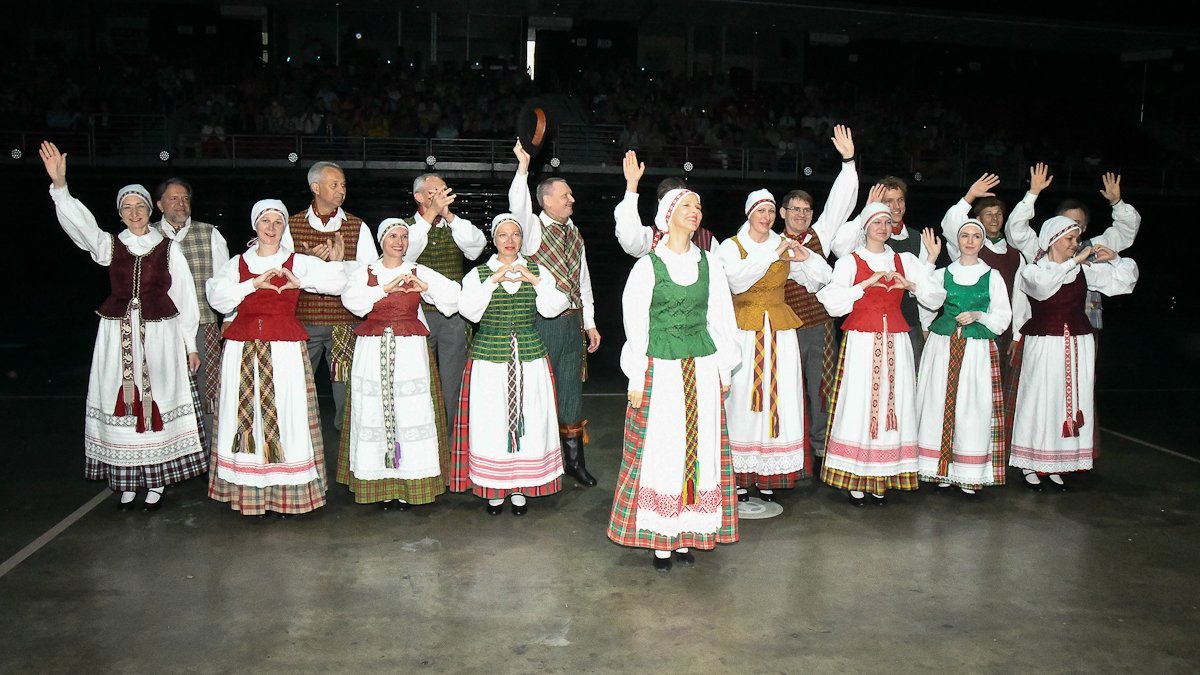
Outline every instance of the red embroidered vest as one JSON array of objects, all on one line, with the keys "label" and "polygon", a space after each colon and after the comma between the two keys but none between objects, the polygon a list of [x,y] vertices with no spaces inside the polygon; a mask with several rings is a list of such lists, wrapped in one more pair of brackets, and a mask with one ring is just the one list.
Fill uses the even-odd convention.
[{"label": "red embroidered vest", "polygon": [[113,248],[112,259],[109,266],[110,294],[97,310],[97,314],[104,318],[119,319],[125,316],[131,304],[140,308],[141,320],[154,321],[172,318],[178,315],[178,310],[168,293],[172,281],[169,269],[169,256],[170,242],[164,239],[146,253],[139,256],[135,255],[114,236],[110,235]]},{"label": "red embroidered vest", "polygon": [[1062,336],[1065,328],[1073,335],[1093,334],[1095,331],[1084,310],[1087,291],[1085,276],[1081,269],[1073,282],[1063,284],[1055,294],[1043,301],[1039,301],[1030,297],[1031,318],[1021,327],[1022,334],[1044,336],[1055,335]]},{"label": "red embroidered vest", "polygon": [[[416,292],[397,292],[388,294],[376,303],[365,319],[354,331],[358,336],[383,336],[385,329],[390,327],[396,336],[427,336],[430,332],[417,316],[417,309],[421,304],[421,294]],[[378,279],[372,270],[368,269],[368,286],[379,286]],[[413,276],[417,275],[414,269]]]},{"label": "red embroidered vest", "polygon": [[[909,331],[909,326],[901,312],[901,301],[906,291],[898,285],[890,289],[875,286],[865,289],[863,297],[856,302],[852,311],[843,322],[842,329],[873,333],[881,332],[904,333]],[[875,273],[859,255],[852,254],[856,262],[855,284],[862,282]],[[899,274],[904,275],[904,270],[900,256],[897,252],[894,256],[895,269]]]},{"label": "red embroidered vest", "polygon": [[[236,310],[236,316],[224,333],[225,339],[245,342],[254,340],[275,341],[307,341],[308,335],[295,313],[301,293],[300,289],[290,289],[280,292],[264,289],[257,289],[243,300]],[[258,276],[250,271],[244,257],[239,256],[239,281],[244,282]],[[271,286],[280,287],[287,283],[287,279],[281,275],[270,280]],[[291,271],[295,255],[288,256],[282,267]]]}]

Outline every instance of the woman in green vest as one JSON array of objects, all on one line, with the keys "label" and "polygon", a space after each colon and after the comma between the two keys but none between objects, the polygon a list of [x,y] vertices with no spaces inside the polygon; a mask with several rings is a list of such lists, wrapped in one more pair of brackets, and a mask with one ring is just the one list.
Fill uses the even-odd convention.
[{"label": "woman in green vest", "polygon": [[629,379],[624,450],[608,532],[609,538],[622,545],[654,549],[653,567],[662,572],[672,567],[672,551],[680,565],[695,564],[690,548],[711,549],[718,543],[737,542],[736,500],[733,465],[722,402],[738,360],[733,304],[724,270],[718,258],[690,242],[703,217],[699,197],[689,190],[679,189],[669,191],[659,203],[654,225],[668,234],[631,271],[622,299],[626,341],[621,354],[621,368]]},{"label": "woman in green vest", "polygon": [[938,307],[922,307],[922,322],[929,332],[918,372],[918,475],[924,481],[937,483],[940,488],[959,487],[967,496],[975,496],[979,487],[1004,484],[1004,412],[997,336],[1004,332],[1012,317],[1009,290],[1000,274],[978,258],[986,235],[981,221],[969,218],[957,229],[958,260],[932,274],[930,281],[946,290],[940,313],[929,323]]},{"label": "woman in green vest", "polygon": [[528,497],[546,496],[560,490],[563,471],[554,386],[546,350],[534,324],[535,313],[554,318],[568,307],[568,298],[558,289],[551,273],[521,256],[522,229],[514,215],[504,212],[492,221],[492,238],[497,251],[488,261],[465,274],[458,309],[463,318],[478,324],[463,377],[455,424],[451,492],[467,491],[488,500],[487,513],[500,515],[505,497],[510,499],[514,516],[526,514]]}]

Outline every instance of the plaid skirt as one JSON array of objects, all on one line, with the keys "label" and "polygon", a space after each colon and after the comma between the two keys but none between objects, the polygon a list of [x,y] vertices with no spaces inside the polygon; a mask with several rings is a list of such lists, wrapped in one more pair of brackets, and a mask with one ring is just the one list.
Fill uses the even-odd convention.
[{"label": "plaid skirt", "polygon": [[607,534],[610,540],[625,546],[671,551],[683,547],[711,550],[718,544],[735,543],[738,539],[737,504],[731,453],[724,410],[721,405],[721,430],[720,453],[721,525],[716,532],[683,532],[671,538],[655,532],[637,528],[636,517],[638,492],[643,453],[645,448],[649,402],[653,394],[652,367],[647,372],[643,395],[643,405],[638,409],[627,408],[623,440],[623,454]]},{"label": "plaid skirt", "polygon": [[[318,478],[303,484],[260,487],[239,485],[219,478],[216,463],[218,452],[211,452],[209,476],[209,496],[217,501],[229,503],[232,509],[246,515],[260,515],[268,511],[289,514],[307,513],[325,504],[326,478],[323,441],[314,382],[310,363],[301,349],[306,391],[309,434],[311,438]],[[214,414],[214,431],[220,424],[219,414]]]},{"label": "plaid skirt", "polygon": [[336,482],[347,485],[354,496],[356,503],[365,504],[398,499],[416,505],[431,503],[440,495],[446,492],[450,470],[450,453],[445,431],[447,427],[437,362],[431,348],[429,352],[431,395],[438,435],[440,475],[417,479],[406,479],[392,478],[373,480],[364,480],[356,478],[350,468],[351,407],[353,379],[347,384],[345,409],[339,443],[339,448],[335,478]]}]

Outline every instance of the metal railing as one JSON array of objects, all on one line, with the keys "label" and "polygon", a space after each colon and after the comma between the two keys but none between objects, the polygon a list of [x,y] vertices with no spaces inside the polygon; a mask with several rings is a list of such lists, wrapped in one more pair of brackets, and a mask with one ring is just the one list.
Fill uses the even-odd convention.
[{"label": "metal railing", "polygon": [[[0,151],[17,161],[37,162],[37,148],[43,138],[53,140],[75,163],[102,166],[149,166],[167,161],[184,166],[288,166],[322,159],[362,168],[417,170],[427,166],[449,171],[485,172],[506,171],[514,164],[511,139],[448,139],[250,134],[171,134],[167,118],[159,116],[111,116],[92,116],[82,130],[0,131]],[[841,165],[832,149],[818,152],[783,151],[771,148],[710,147],[703,145],[667,145],[636,148],[653,174],[680,173],[703,177],[749,180],[831,180]],[[1019,151],[981,142],[938,155],[859,152],[858,171],[865,181],[892,174],[914,181],[946,186],[967,186],[984,172],[999,173],[1009,186],[1026,182],[1030,160]],[[624,151],[621,125],[560,125],[551,146],[538,158],[558,172],[575,174],[619,172]],[[1193,162],[1169,166],[1119,166],[1121,172],[1138,176],[1141,189],[1163,194],[1194,194],[1200,184],[1200,165]],[[1113,169],[1070,159],[1038,158],[1051,164],[1057,184],[1069,190],[1099,184],[1099,172]]]}]

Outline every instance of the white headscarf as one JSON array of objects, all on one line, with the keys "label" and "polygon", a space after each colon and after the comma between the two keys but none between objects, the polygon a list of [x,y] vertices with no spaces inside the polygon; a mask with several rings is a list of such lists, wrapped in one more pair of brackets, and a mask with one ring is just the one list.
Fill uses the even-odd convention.
[{"label": "white headscarf", "polygon": [[154,208],[150,195],[146,188],[140,184],[129,184],[119,190],[116,200],[117,208],[119,213],[121,208],[123,199],[131,194],[139,196],[146,204],[150,211],[153,212]]},{"label": "white headscarf", "polygon": [[494,240],[496,230],[499,225],[505,222],[512,222],[517,225],[523,236],[523,227],[519,219],[512,213],[505,212],[497,215],[493,218],[490,231]]},{"label": "white headscarf", "polygon": [[656,215],[654,221],[656,228],[664,232],[668,231],[671,217],[675,209],[685,196],[694,194],[699,202],[699,195],[692,191],[684,188],[679,188],[668,191],[659,202]]},{"label": "white headscarf", "polygon": [[1043,224],[1040,230],[1038,239],[1040,249],[1044,252],[1048,251],[1054,243],[1073,230],[1082,230],[1076,221],[1065,216],[1058,215],[1046,220]]},{"label": "white headscarf", "polygon": [[384,238],[389,231],[398,227],[403,227],[407,230],[409,227],[406,221],[401,218],[387,218],[380,223],[377,230],[377,240],[381,245]]},{"label": "white headscarf", "polygon": [[[891,218],[891,212],[889,207],[885,204],[881,202],[871,202],[865,206],[861,214],[861,227],[865,230],[869,223],[880,214],[886,214]],[[891,228],[889,226],[889,236],[891,232]]]},{"label": "white headscarf", "polygon": [[754,191],[749,194],[746,200],[744,210],[747,217],[757,208],[763,204],[768,203],[772,206],[776,206],[776,201],[771,192],[765,189],[760,189]]},{"label": "white headscarf", "polygon": [[969,226],[977,228],[983,235],[986,239],[987,235],[982,223],[977,219],[971,218],[964,221],[959,227],[957,233],[960,234],[964,228]]},{"label": "white headscarf", "polygon": [[288,215],[286,207],[283,202],[277,199],[264,199],[256,202],[252,208],[250,224],[252,229],[256,231],[256,223],[264,212],[273,210],[278,212],[282,215],[286,226]]}]

